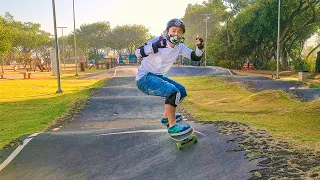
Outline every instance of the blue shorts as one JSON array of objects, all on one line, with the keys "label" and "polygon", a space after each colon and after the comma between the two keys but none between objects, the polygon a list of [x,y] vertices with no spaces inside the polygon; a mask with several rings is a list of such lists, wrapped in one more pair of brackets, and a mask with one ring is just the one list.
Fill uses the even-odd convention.
[{"label": "blue shorts", "polygon": [[184,86],[173,80],[165,76],[161,75],[157,75],[150,73],[147,74],[142,77],[137,82],[137,86],[139,90],[148,95],[152,95],[159,96],[167,98],[171,95],[175,93],[180,92],[181,97],[180,100],[187,96],[186,90]]}]

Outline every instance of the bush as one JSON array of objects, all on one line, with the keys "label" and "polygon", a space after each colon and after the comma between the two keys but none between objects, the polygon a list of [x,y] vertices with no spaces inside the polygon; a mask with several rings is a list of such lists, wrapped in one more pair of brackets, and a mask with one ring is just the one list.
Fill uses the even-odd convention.
[{"label": "bush", "polygon": [[269,62],[268,66],[269,64],[269,69],[272,71],[276,71],[277,69],[277,61],[273,59]]},{"label": "bush", "polygon": [[[207,59],[206,64],[208,66],[215,66],[216,65],[216,61],[215,63],[213,59]],[[204,61],[203,59],[202,61]]]},{"label": "bush", "polygon": [[293,61],[294,70],[297,72],[301,71],[305,71],[306,70],[310,72],[314,72],[315,70],[315,60],[313,58],[305,59],[299,58]]},{"label": "bush", "polygon": [[101,57],[101,55],[89,52],[88,55],[88,59],[100,59]]},{"label": "bush", "polygon": [[306,59],[305,62],[305,70],[308,70],[310,72],[314,72],[315,70],[316,62],[315,64],[315,59],[313,58],[308,58],[310,59]]},{"label": "bush", "polygon": [[221,60],[217,62],[216,61],[216,65],[224,68],[231,69],[235,69],[236,67],[236,65],[233,61],[229,60]]},{"label": "bush", "polygon": [[294,60],[293,61],[294,70],[297,72],[305,70],[305,63],[303,59],[302,58],[298,58]]}]

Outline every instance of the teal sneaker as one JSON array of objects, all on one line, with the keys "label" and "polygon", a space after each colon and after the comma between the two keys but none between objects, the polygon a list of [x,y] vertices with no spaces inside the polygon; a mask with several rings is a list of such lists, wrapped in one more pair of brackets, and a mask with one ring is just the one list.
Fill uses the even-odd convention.
[{"label": "teal sneaker", "polygon": [[[163,125],[168,127],[169,126],[168,119],[169,118],[163,118],[162,117],[161,122]],[[177,113],[176,115],[176,119],[177,123],[178,121],[182,120],[182,115],[179,113]]]},{"label": "teal sneaker", "polygon": [[183,126],[178,123],[177,123],[173,126],[168,128],[168,132],[170,136],[176,136],[185,134],[192,130],[191,126],[190,125],[186,126]]}]

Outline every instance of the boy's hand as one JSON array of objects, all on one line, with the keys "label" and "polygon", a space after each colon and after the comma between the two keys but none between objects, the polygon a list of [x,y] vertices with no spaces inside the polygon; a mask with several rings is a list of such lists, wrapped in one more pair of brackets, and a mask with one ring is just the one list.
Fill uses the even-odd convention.
[{"label": "boy's hand", "polygon": [[202,50],[204,47],[204,43],[203,39],[198,36],[196,38],[196,44],[198,48],[198,49]]},{"label": "boy's hand", "polygon": [[166,48],[167,44],[166,39],[164,39],[162,33],[161,35],[157,41],[153,43],[152,42],[152,46],[154,53],[157,53],[159,48]]}]

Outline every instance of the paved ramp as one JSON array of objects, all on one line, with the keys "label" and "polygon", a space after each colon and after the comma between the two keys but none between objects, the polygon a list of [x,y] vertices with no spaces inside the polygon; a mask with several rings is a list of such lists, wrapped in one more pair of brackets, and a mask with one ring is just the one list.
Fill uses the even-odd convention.
[{"label": "paved ramp", "polygon": [[219,67],[211,66],[204,67],[200,66],[175,66],[171,68],[167,74],[167,76],[196,76],[215,75],[232,75],[232,73],[227,69]]},{"label": "paved ramp", "polygon": [[312,89],[306,88],[294,88],[296,89],[292,89],[288,90],[295,94],[299,95],[304,102],[316,101],[320,100],[320,88],[310,88]]},{"label": "paved ramp", "polygon": [[299,87],[301,86],[297,83],[289,81],[282,81],[272,80],[266,77],[256,76],[235,76],[223,75],[223,77],[228,77],[232,80],[231,81],[243,83],[249,83],[254,89],[254,91],[259,92],[265,90],[285,90],[297,95],[301,97],[301,101],[308,102],[320,100],[320,88],[307,88]]},{"label": "paved ramp", "polygon": [[[139,127],[127,129],[126,128],[114,130],[109,129],[103,130],[97,132],[91,131],[72,133],[63,131],[62,132],[41,134],[31,141],[24,150],[0,175],[1,179],[247,179],[251,177],[249,171],[255,168],[257,162],[249,162],[244,159],[244,152],[229,153],[228,151],[238,148],[234,144],[225,142],[230,138],[219,136],[216,132],[216,128],[212,125],[195,124],[195,128],[207,136],[198,135],[199,141],[196,145],[192,145],[184,150],[178,150],[173,142],[165,132],[160,132],[156,131],[149,133],[140,132],[134,133],[134,131],[139,131]],[[122,133],[130,130],[132,133]],[[155,125],[158,129],[164,129],[156,125]],[[118,134],[112,132],[123,132]]]},{"label": "paved ramp", "polygon": [[165,128],[159,122],[163,112],[164,100],[158,97],[147,96],[139,92],[135,87],[134,77],[115,77],[109,81],[107,87],[101,88],[97,96],[92,98],[88,105],[73,123],[54,132],[42,133],[32,139],[10,164],[0,172],[0,180],[15,179],[218,179],[249,179],[252,175],[249,171],[257,168],[257,161],[249,161],[244,157],[245,152],[239,151],[236,143],[226,143],[233,136],[219,136],[217,128],[212,124],[206,124],[190,122],[197,130],[204,134],[197,134],[199,142],[182,150],[178,150],[175,144],[168,136]]}]

